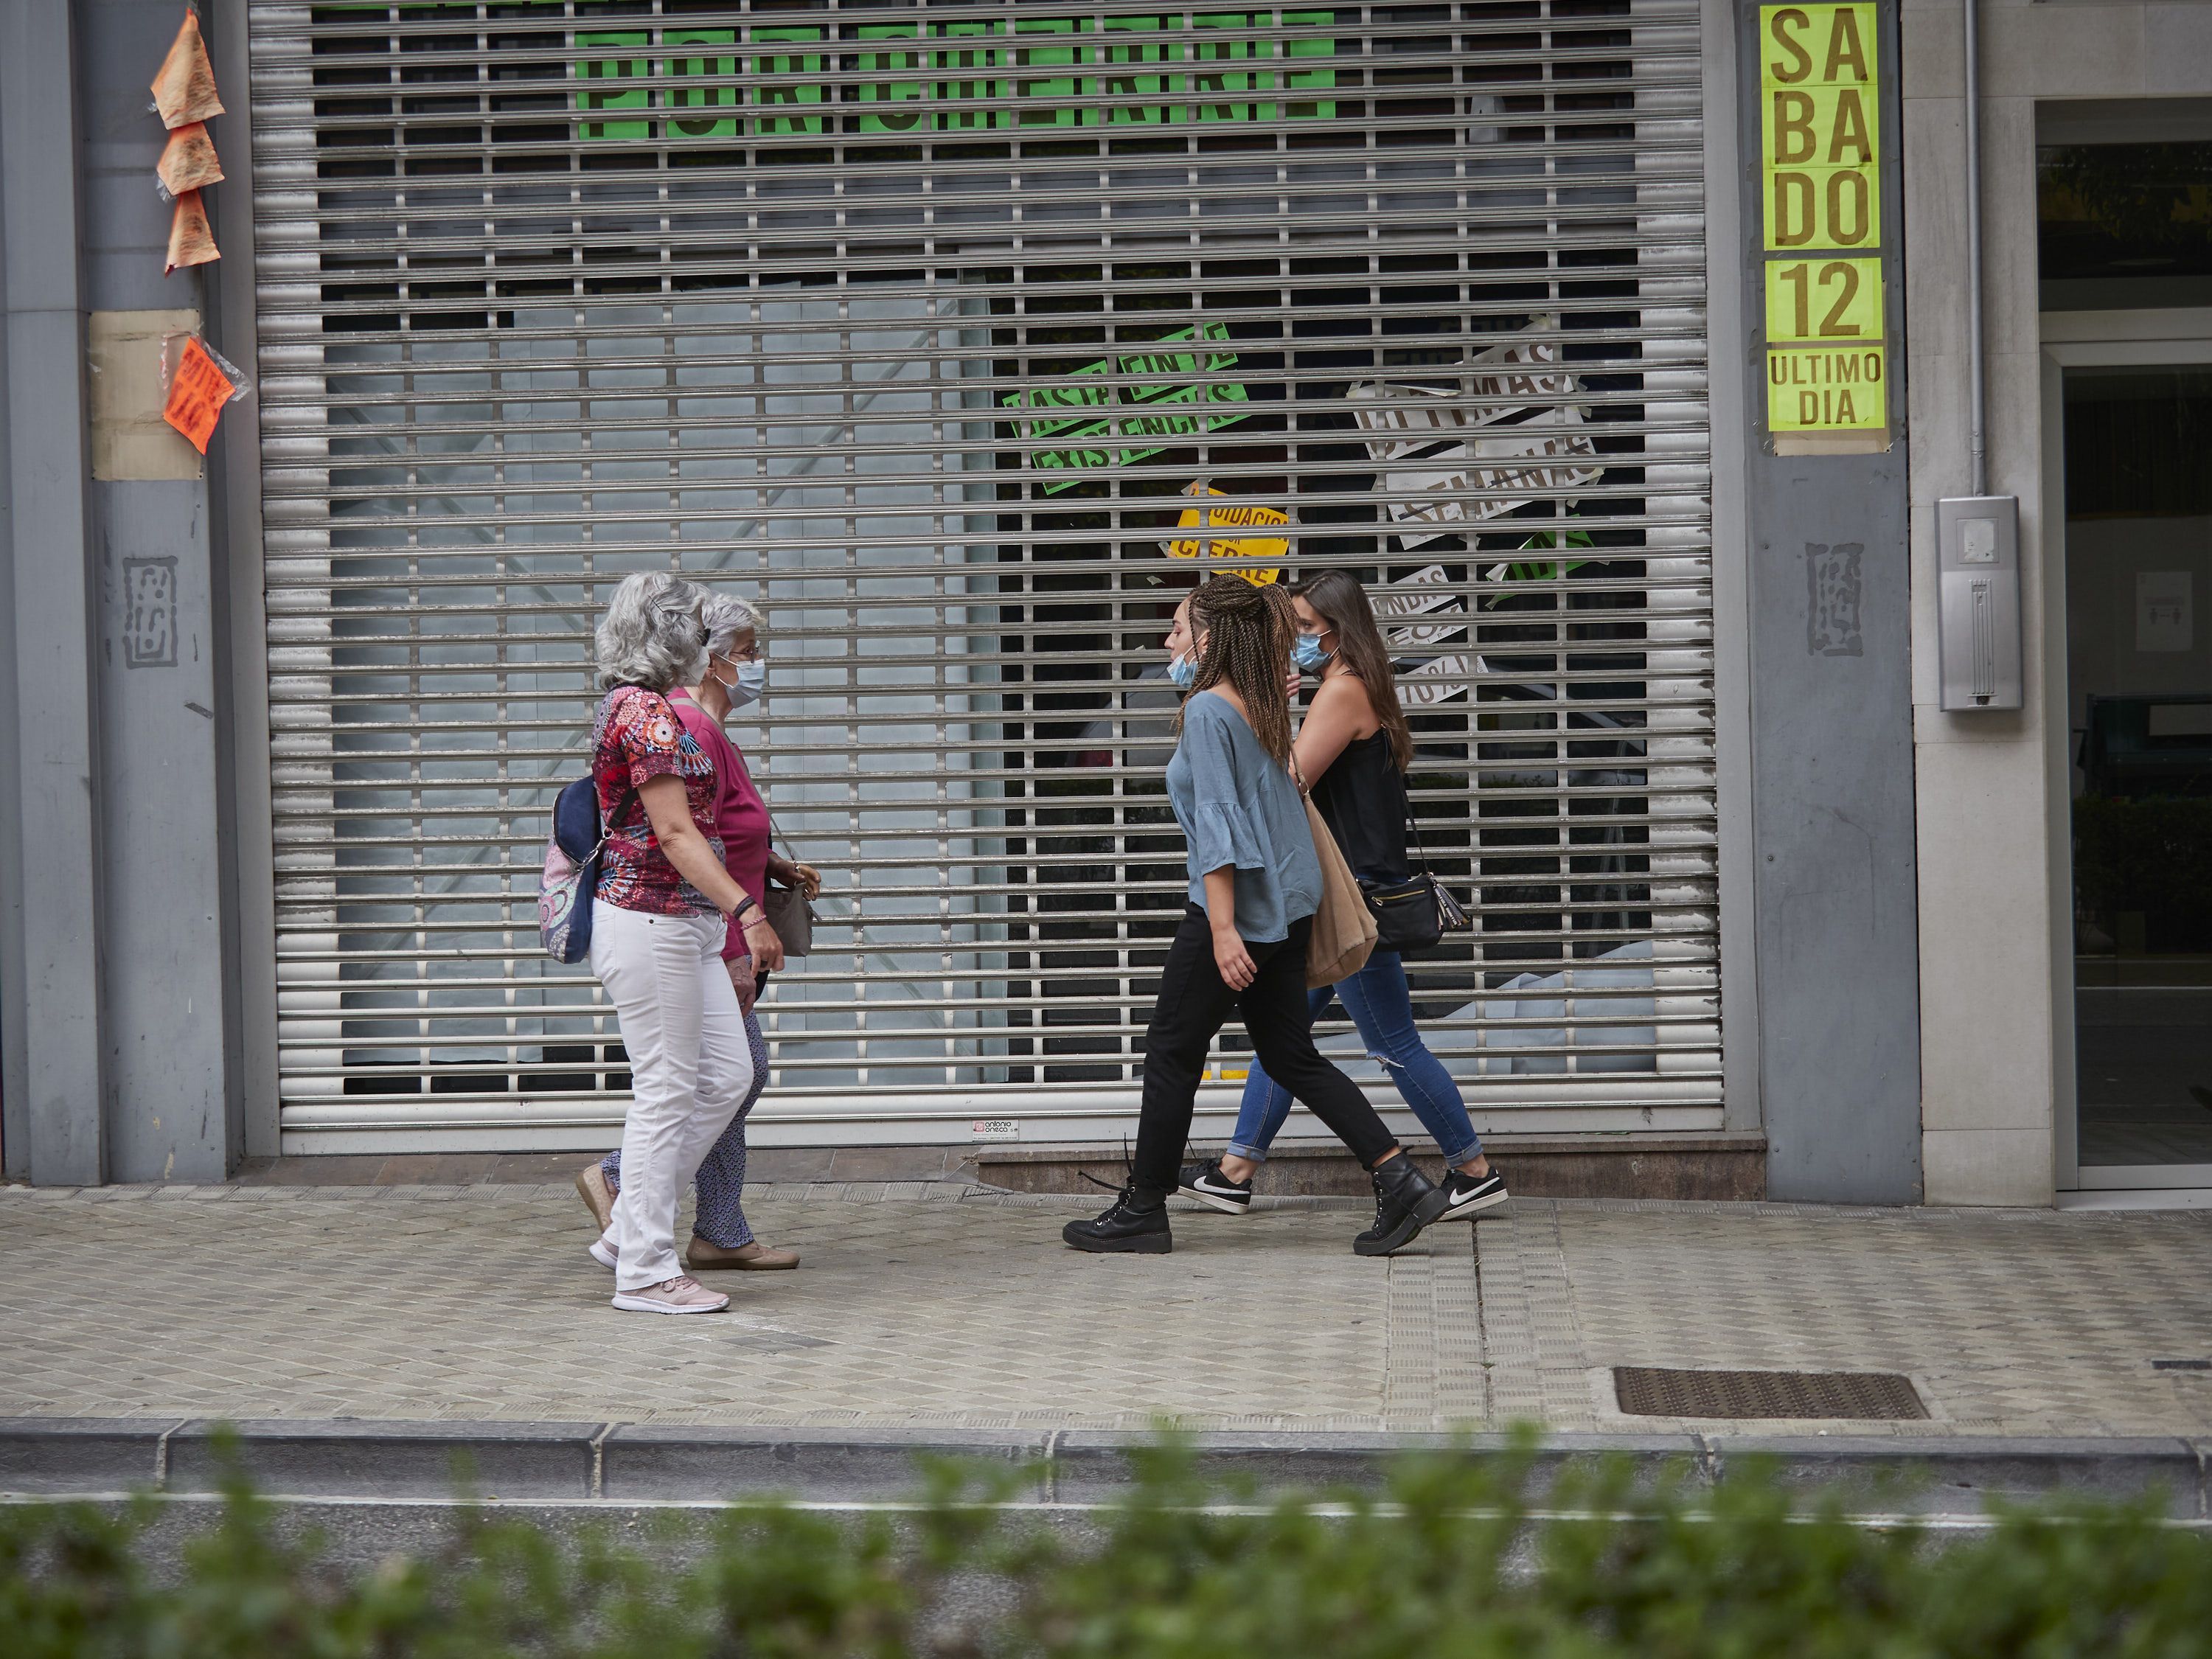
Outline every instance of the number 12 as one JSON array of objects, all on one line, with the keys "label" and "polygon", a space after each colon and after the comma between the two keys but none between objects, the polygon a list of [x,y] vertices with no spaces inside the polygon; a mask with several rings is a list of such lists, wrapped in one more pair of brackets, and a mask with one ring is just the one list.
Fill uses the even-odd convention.
[{"label": "number 12", "polygon": [[[1816,265],[1809,262],[1783,264],[1771,269],[1775,283],[1770,285],[1770,326],[1774,337],[1799,340],[1879,337],[1881,332],[1881,277],[1878,261],[1835,259]],[[1793,325],[1786,331],[1773,328],[1773,303],[1787,288]],[[1813,325],[1813,313],[1818,307],[1826,306],[1816,331]]]}]

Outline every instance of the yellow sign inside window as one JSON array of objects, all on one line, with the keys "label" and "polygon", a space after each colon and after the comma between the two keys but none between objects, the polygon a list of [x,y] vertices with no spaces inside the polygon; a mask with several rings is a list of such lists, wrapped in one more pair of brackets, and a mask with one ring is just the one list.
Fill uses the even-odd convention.
[{"label": "yellow sign inside window", "polygon": [[[1290,516],[1277,508],[1252,505],[1212,505],[1184,508],[1176,526],[1184,532],[1199,532],[1203,535],[1187,534],[1167,542],[1164,550],[1170,557],[1196,559],[1206,556],[1245,567],[1232,572],[1256,586],[1275,582],[1288,550],[1287,536],[1238,534],[1255,529],[1264,531],[1288,526]],[[1204,494],[1210,498],[1223,498],[1223,492],[1209,489]],[[1194,484],[1186,493],[1199,494]]]}]

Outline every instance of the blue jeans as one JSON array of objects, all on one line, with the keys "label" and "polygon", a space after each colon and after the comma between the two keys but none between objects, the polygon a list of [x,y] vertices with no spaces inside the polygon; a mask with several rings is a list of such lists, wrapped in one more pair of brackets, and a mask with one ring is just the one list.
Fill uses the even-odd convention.
[{"label": "blue jeans", "polygon": [[[1404,1099],[1441,1148],[1447,1164],[1454,1167],[1480,1154],[1480,1144],[1461,1093],[1447,1070],[1425,1044],[1413,1022],[1408,983],[1400,955],[1377,951],[1357,974],[1336,985],[1308,992],[1310,1018],[1316,1020],[1334,1000],[1340,999],[1373,1058],[1382,1063]],[[1257,1162],[1265,1160],[1267,1149],[1286,1120],[1292,1103],[1291,1091],[1270,1079],[1255,1058],[1250,1070],[1229,1152]]]}]

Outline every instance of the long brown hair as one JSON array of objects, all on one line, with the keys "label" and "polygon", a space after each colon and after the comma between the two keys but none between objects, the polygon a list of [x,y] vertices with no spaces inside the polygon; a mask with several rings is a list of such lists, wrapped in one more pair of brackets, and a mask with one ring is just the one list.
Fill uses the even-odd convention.
[{"label": "long brown hair", "polygon": [[1279,763],[1288,764],[1292,740],[1285,687],[1297,618],[1289,595],[1277,585],[1255,586],[1235,575],[1221,574],[1200,586],[1190,596],[1189,626],[1197,651],[1197,672],[1193,694],[1225,682],[1243,702],[1247,720],[1265,751]]},{"label": "long brown hair", "polygon": [[1346,571],[1330,569],[1294,586],[1293,594],[1305,599],[1336,634],[1335,659],[1344,662],[1365,689],[1382,729],[1388,733],[1394,763],[1401,774],[1410,771],[1413,759],[1413,744],[1395,686],[1393,663],[1374,617],[1370,602],[1363,586]]}]

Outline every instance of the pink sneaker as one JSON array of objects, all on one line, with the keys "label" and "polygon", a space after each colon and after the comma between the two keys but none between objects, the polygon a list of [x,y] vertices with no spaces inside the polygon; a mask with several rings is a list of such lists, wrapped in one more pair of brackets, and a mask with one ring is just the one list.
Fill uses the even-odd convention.
[{"label": "pink sneaker", "polygon": [[636,1291],[618,1291],[612,1298],[612,1305],[618,1310],[676,1315],[714,1313],[726,1310],[728,1304],[727,1296],[708,1290],[693,1279],[681,1275]]},{"label": "pink sneaker", "polygon": [[587,1248],[589,1255],[599,1265],[611,1271],[617,1267],[618,1260],[618,1248],[605,1235],[594,1240]]}]

